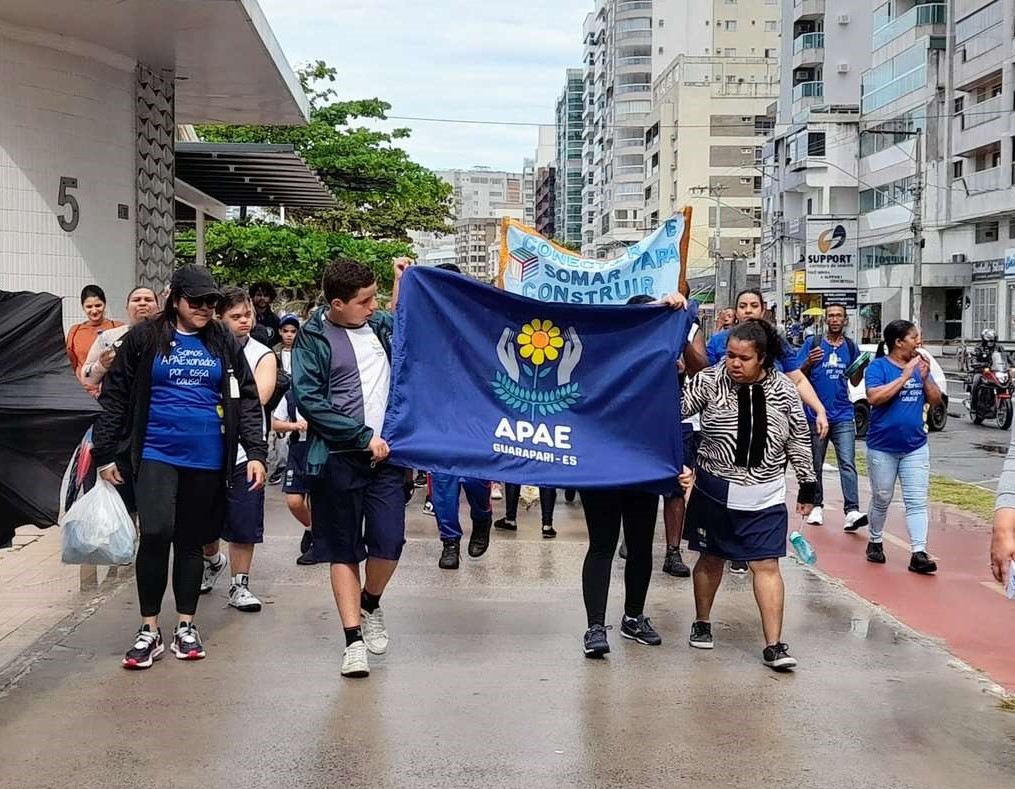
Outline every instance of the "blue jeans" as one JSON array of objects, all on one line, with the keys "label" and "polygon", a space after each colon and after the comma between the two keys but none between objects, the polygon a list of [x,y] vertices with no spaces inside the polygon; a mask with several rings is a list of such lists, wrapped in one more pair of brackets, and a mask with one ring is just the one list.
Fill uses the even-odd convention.
[{"label": "blue jeans", "polygon": [[492,523],[491,482],[436,473],[431,474],[432,491],[431,496],[441,540],[461,540],[463,533],[459,518],[459,508],[460,488],[464,489],[470,508],[473,525]]},{"label": "blue jeans", "polygon": [[925,551],[927,546],[928,525],[929,455],[929,445],[903,455],[868,449],[868,466],[872,496],[870,514],[870,543],[882,543],[883,532],[889,506],[893,498],[896,480],[901,484],[905,509],[907,529],[911,545],[911,552]]},{"label": "blue jeans", "polygon": [[858,478],[855,463],[855,425],[853,421],[830,424],[827,438],[822,439],[816,431],[815,426],[811,423],[811,439],[814,467],[817,479],[815,506],[823,506],[823,489],[822,474],[829,441],[834,445],[844,501],[844,510],[846,514],[859,510]]}]

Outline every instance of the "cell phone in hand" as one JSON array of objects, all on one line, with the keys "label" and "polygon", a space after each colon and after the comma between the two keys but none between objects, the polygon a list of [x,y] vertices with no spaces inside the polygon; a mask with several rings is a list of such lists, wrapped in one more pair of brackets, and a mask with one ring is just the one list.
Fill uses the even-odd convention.
[{"label": "cell phone in hand", "polygon": [[1008,599],[1015,601],[1015,560],[1010,560],[1008,576],[1005,592]]}]

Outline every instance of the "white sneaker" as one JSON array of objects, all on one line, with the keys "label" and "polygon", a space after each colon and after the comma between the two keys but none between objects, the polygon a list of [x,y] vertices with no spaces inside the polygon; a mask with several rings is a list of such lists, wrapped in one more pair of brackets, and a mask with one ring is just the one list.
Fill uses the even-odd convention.
[{"label": "white sneaker", "polygon": [[221,552],[213,559],[204,556],[204,567],[200,591],[201,595],[211,592],[218,579],[226,569],[228,565],[228,561],[226,556]]},{"label": "white sneaker", "polygon": [[230,588],[229,593],[228,605],[242,612],[259,612],[262,607],[262,602],[249,590],[245,576],[241,582],[234,581]]},{"label": "white sneaker", "polygon": [[491,499],[495,501],[499,501],[503,499],[503,490],[502,486],[498,483],[493,483],[491,487]]},{"label": "white sneaker", "polygon": [[369,676],[368,652],[366,644],[362,641],[357,641],[345,648],[341,670],[341,675],[345,677],[354,678],[364,678]]},{"label": "white sneaker", "polygon": [[372,614],[361,609],[363,639],[367,648],[373,655],[383,655],[387,651],[389,640],[384,621],[383,609],[377,608]]},{"label": "white sneaker", "polygon": [[854,510],[846,515],[844,526],[844,531],[850,532],[854,532],[863,527],[869,525],[869,519],[867,515],[858,511]]},{"label": "white sneaker", "polygon": [[805,521],[809,525],[823,525],[823,510],[821,506],[815,506]]}]

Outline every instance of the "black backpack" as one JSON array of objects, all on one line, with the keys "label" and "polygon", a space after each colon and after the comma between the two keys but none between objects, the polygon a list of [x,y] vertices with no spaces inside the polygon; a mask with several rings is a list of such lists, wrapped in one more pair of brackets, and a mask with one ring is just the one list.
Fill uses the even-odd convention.
[{"label": "black backpack", "polygon": [[[847,336],[844,336],[845,343],[850,354],[850,365],[859,358],[861,353],[853,340]],[[816,333],[810,340],[810,345],[808,349],[808,353],[819,347],[823,337]]]}]

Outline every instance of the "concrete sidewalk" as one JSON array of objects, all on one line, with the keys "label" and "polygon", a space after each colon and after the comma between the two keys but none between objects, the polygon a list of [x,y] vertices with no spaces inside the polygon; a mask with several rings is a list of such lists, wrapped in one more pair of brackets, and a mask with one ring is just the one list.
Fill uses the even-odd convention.
[{"label": "concrete sidewalk", "polygon": [[[263,787],[568,787],[572,786],[807,787],[1008,787],[1015,781],[1015,715],[999,711],[986,679],[963,668],[939,645],[920,636],[852,593],[787,560],[784,564],[788,590],[785,638],[802,664],[795,675],[775,675],[760,665],[761,630],[748,578],[728,577],[716,603],[714,652],[691,651],[685,641],[693,611],[689,581],[655,573],[647,608],[665,641],[661,648],[640,647],[611,634],[613,652],[605,662],[586,661],[579,642],[585,625],[579,586],[586,539],[579,507],[558,506],[558,540],[541,540],[536,511],[523,516],[519,534],[496,534],[489,553],[454,572],[440,571],[434,521],[410,503],[409,543],[394,584],[383,600],[392,640],[388,656],[373,659],[369,680],[343,681],[338,674],[343,642],[324,567],[300,568],[294,564],[300,533],[274,489],[270,492],[268,536],[255,561],[254,588],[268,603],[260,614],[246,615],[226,608],[223,585],[202,601],[199,619],[210,657],[192,665],[167,657],[148,672],[125,672],[118,663],[137,623],[133,584],[124,585],[91,616],[61,636],[0,698],[1,787]],[[616,625],[622,606],[622,563],[616,563],[609,619]]]}]

